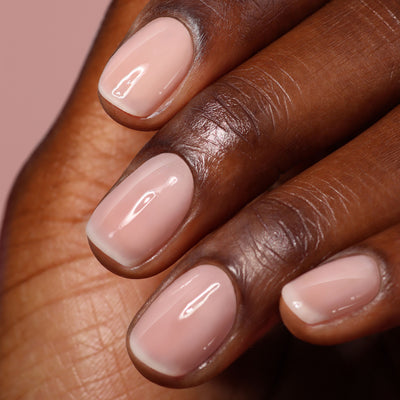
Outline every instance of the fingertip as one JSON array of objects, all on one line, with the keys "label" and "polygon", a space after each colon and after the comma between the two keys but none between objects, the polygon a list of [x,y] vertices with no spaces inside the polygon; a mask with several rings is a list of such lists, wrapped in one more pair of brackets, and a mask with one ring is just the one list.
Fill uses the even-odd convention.
[{"label": "fingertip", "polygon": [[374,301],[377,297],[381,288],[381,279],[378,264],[374,258],[364,254],[357,254],[332,260],[304,274],[285,285],[282,291],[280,301],[280,311],[282,319],[287,328],[299,339],[315,344],[326,345],[337,344],[355,339],[373,332],[376,315],[376,309],[374,312]]},{"label": "fingertip", "polygon": [[107,115],[115,121],[124,126],[131,129],[141,131],[154,131],[161,128],[164,122],[164,118],[144,118],[136,117],[123,110],[112,103],[104,97],[98,89],[98,97],[101,104],[103,108]]},{"label": "fingertip", "polygon": [[150,379],[160,384],[173,387],[183,387],[197,385],[209,375],[216,366],[210,365],[210,360],[224,345],[235,323],[238,308],[236,291],[230,277],[226,271],[214,264],[201,264],[186,271],[165,287],[140,311],[131,324],[127,336],[127,346],[130,357],[141,373]]},{"label": "fingertip", "polygon": [[151,263],[154,258],[169,242],[176,235],[183,223],[191,207],[194,189],[194,180],[190,167],[181,157],[174,153],[161,153],[147,160],[114,187],[95,209],[88,222],[86,232],[91,248],[98,259],[106,268],[119,275],[135,278],[149,277],[160,271],[160,267]]},{"label": "fingertip", "polygon": [[317,345],[329,345],[336,344],[329,335],[328,336],[320,326],[309,325],[299,318],[291,309],[286,303],[282,296],[280,300],[279,308],[282,321],[288,330],[296,337],[302,341]]},{"label": "fingertip", "polygon": [[185,79],[193,63],[194,46],[191,34],[185,24],[175,18],[169,17],[159,17],[149,22],[127,39],[108,61],[100,78],[98,88],[102,104],[111,117],[124,125],[135,128],[154,129],[155,125],[150,122],[145,123],[144,120],[151,120],[153,116],[162,111],[163,105],[168,102]]},{"label": "fingertip", "polygon": [[114,260],[113,258],[108,255],[93,243],[88,236],[88,243],[91,250],[96,259],[107,269],[111,272],[117,275],[128,278],[132,278],[132,276],[128,269],[123,265]]}]

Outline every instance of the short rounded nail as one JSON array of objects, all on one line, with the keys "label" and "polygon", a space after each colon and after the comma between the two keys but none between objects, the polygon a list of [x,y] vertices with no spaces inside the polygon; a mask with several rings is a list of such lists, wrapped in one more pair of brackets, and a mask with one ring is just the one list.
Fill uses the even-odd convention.
[{"label": "short rounded nail", "polygon": [[236,297],[232,282],[225,272],[218,267],[211,265],[201,265],[190,270],[178,278],[157,297],[132,328],[128,335],[128,347],[133,356],[152,369],[167,376],[179,377],[187,374],[203,364],[222,344],[233,326],[236,314]]},{"label": "short rounded nail", "polygon": [[369,304],[377,295],[380,289],[380,275],[376,260],[366,255],[355,255],[334,260],[318,267],[306,273],[283,287],[282,298],[291,311],[304,322],[311,325],[318,324],[349,315]]},{"label": "short rounded nail", "polygon": [[156,111],[171,95],[187,74],[192,63],[193,55],[193,45],[190,33],[184,25],[176,19],[168,17],[163,17],[154,20],[138,31],[123,44],[111,58],[105,68],[99,82],[99,92],[108,101],[126,113],[139,117],[147,117]]},{"label": "short rounded nail", "polygon": [[124,267],[134,267],[141,264],[156,253],[170,238],[181,224],[189,209],[193,194],[193,178],[190,170],[186,163],[176,154],[164,153],[151,158],[126,178],[105,197],[93,213],[87,225],[87,235],[90,242],[108,257]]}]

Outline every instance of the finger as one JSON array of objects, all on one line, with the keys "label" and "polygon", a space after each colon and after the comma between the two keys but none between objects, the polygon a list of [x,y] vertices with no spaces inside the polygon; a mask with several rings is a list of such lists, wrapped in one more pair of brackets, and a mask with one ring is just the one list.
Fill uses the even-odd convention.
[{"label": "finger", "polygon": [[328,1],[326,0],[281,0],[274,2],[267,0],[258,1],[248,0],[244,1],[210,0],[203,1],[189,0],[155,0],[150,2],[135,22],[128,36],[106,66],[99,83],[100,99],[107,112],[120,123],[136,129],[158,129],[191,99],[197,93],[217,78],[240,63],[294,26],[311,13]]},{"label": "finger", "polygon": [[128,333],[128,347],[134,362],[141,372],[151,379],[167,385],[182,386],[197,384],[224,369],[277,321],[277,309],[281,288],[286,283],[318,264],[331,255],[384,229],[400,219],[399,197],[400,193],[400,138],[398,133],[400,106],[362,135],[295,178],[270,193],[262,195],[216,232],[210,235],[180,261],[171,276],[135,319]]},{"label": "finger", "polygon": [[289,330],[301,339],[318,344],[337,344],[380,332],[398,326],[400,322],[400,293],[399,289],[400,275],[400,258],[398,250],[400,242],[400,225],[397,225],[350,248],[340,253],[322,265],[308,272],[289,283],[283,288],[280,306],[282,318]]},{"label": "finger", "polygon": [[[329,4],[282,38],[199,95],[175,118],[152,139],[127,170],[120,183],[95,211],[89,223],[87,232],[96,256],[107,267],[117,273],[132,277],[149,276],[169,266],[202,237],[228,219],[249,201],[269,187],[280,175],[300,162],[312,159],[355,134],[400,100],[400,48],[395,44],[400,38],[400,29],[394,18],[400,15],[399,2],[390,1],[384,5],[374,2],[344,1],[338,0]],[[377,29],[371,27],[371,18],[377,25]]]}]

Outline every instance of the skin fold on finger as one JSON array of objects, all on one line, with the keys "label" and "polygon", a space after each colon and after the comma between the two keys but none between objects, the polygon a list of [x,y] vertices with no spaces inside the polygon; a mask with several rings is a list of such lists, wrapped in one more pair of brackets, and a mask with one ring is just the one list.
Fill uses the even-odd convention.
[{"label": "skin fold on finger", "polygon": [[[126,171],[114,189],[115,197],[96,210],[89,225],[88,233],[95,254],[106,267],[119,274],[130,277],[145,277],[156,273],[170,265],[206,234],[227,220],[252,199],[264,191],[284,173],[299,163],[316,157],[360,132],[399,101],[400,86],[399,49],[400,30],[396,19],[400,12],[399,3],[390,0],[384,7],[381,3],[337,0],[330,3],[276,42],[199,94],[146,145]],[[147,253],[131,254],[131,248],[123,242],[132,242],[132,253],[136,242],[147,239],[152,246],[145,246]],[[180,201],[162,201],[161,187],[167,187],[168,196],[173,197],[174,191],[185,194],[174,197]],[[116,257],[122,250],[112,249],[115,243],[125,251],[123,257]],[[115,211],[115,217],[106,218],[111,209]],[[118,201],[128,192],[129,201]],[[135,212],[144,210],[136,220]],[[190,172],[193,176],[193,183],[189,180]],[[152,177],[143,180],[145,174]]]},{"label": "skin fold on finger", "polygon": [[[128,333],[128,349],[135,364],[146,377],[164,385],[181,387],[193,385],[208,379],[224,369],[276,323],[278,303],[282,286],[334,254],[390,226],[400,220],[399,198],[400,194],[400,138],[398,134],[400,111],[399,106],[371,128],[342,148],[275,190],[260,196],[221,228],[209,236],[182,258],[171,275],[135,318]],[[210,340],[218,340],[218,347],[205,346],[200,355],[196,351],[186,352],[186,345],[171,354],[166,346],[163,352],[155,351],[166,339],[156,333],[168,328],[168,338],[178,337],[182,343],[190,336],[190,349]],[[227,278],[218,278],[220,273],[210,274],[210,266],[225,272]],[[210,320],[196,309],[205,310],[211,307]],[[181,309],[190,310],[189,316],[177,313]],[[188,296],[185,287],[194,289]],[[234,318],[229,317],[231,311],[235,314]]]},{"label": "skin fold on finger", "polygon": [[106,111],[120,123],[135,129],[146,130],[159,128],[174,115],[196,94],[225,73],[280,36],[328,1],[326,0],[281,0],[272,2],[268,0],[257,1],[249,0],[208,0],[204,1],[190,0],[151,0],[134,23],[129,33],[106,67],[99,83],[99,92],[101,101]]},{"label": "skin fold on finger", "polygon": [[[281,297],[280,304],[281,315],[285,324],[292,333],[301,339],[311,343],[326,345],[331,345],[341,343],[384,331],[398,326],[400,322],[399,310],[400,302],[399,284],[400,278],[400,258],[398,249],[400,242],[400,225],[396,225],[334,256],[319,267],[309,273],[310,277],[305,283],[303,275],[298,278],[298,283],[286,285],[286,296]],[[309,323],[301,318],[288,306],[287,301],[295,298],[303,301],[306,306],[311,305],[312,315],[316,308],[322,308],[321,322]],[[339,269],[346,268],[349,278],[342,278]],[[368,271],[373,263],[377,272],[376,276],[372,276]],[[323,280],[318,276],[311,276],[314,271],[324,271]],[[325,287],[332,282],[332,292]],[[371,295],[365,298],[365,293]],[[295,293],[295,297],[290,297]]]}]

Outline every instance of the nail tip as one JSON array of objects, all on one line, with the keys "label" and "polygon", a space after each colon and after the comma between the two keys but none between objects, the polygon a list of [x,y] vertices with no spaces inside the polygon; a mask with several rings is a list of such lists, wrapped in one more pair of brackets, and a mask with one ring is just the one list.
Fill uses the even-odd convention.
[{"label": "nail tip", "polygon": [[318,323],[321,319],[314,310],[311,309],[301,302],[301,300],[298,300],[299,297],[295,295],[293,288],[292,289],[290,283],[283,287],[281,294],[283,300],[290,311],[299,319],[305,323],[309,325],[313,325]]},{"label": "nail tip", "polygon": [[176,370],[175,371],[169,366],[165,366],[164,364],[157,361],[146,352],[139,344],[135,343],[133,329],[130,333],[128,340],[128,351],[130,355],[133,362],[136,363],[137,361],[159,374],[174,378],[179,377],[184,375],[184,372]]},{"label": "nail tip", "polygon": [[108,267],[112,263],[103,261],[107,258],[110,259],[114,263],[118,264],[124,268],[130,268],[132,265],[132,263],[118,254],[118,251],[113,250],[110,246],[106,245],[96,234],[94,229],[90,227],[90,219],[86,227],[86,235],[90,246],[93,252],[100,262]]},{"label": "nail tip", "polygon": [[143,118],[150,116],[153,112],[146,110],[141,110],[138,108],[133,108],[131,103],[129,107],[125,103],[117,99],[102,88],[101,83],[99,83],[98,88],[98,92],[105,101],[124,113],[128,114],[132,117]]}]

